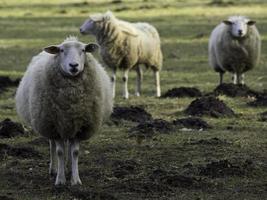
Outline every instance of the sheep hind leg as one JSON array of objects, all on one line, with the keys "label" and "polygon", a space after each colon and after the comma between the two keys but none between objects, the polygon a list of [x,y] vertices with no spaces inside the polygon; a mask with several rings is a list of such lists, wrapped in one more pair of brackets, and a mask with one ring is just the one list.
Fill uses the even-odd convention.
[{"label": "sheep hind leg", "polygon": [[116,69],[113,69],[113,72],[111,77],[112,89],[113,94],[113,98],[115,98],[116,92]]},{"label": "sheep hind leg", "polygon": [[245,77],[244,73],[242,73],[240,77],[241,80],[240,81],[241,84],[244,85],[245,85],[245,79],[244,81]]},{"label": "sheep hind leg", "polygon": [[136,67],[137,78],[136,79],[136,96],[140,96],[141,94],[141,88],[143,77],[142,69],[138,64]]},{"label": "sheep hind leg", "polygon": [[161,95],[160,80],[160,76],[159,71],[156,71],[155,69],[154,74],[155,79],[156,93],[156,97],[160,97]]},{"label": "sheep hind leg", "polygon": [[128,74],[129,70],[125,70],[123,73],[123,78],[122,78],[124,83],[123,92],[123,96],[126,100],[127,99],[129,98],[128,85]]},{"label": "sheep hind leg", "polygon": [[219,72],[220,77],[219,82],[220,85],[223,84],[223,80],[224,72]]},{"label": "sheep hind leg", "polygon": [[82,183],[79,176],[78,164],[79,148],[79,141],[74,139],[70,141],[70,149],[71,155],[72,167],[71,184],[72,185],[82,185]]},{"label": "sheep hind leg", "polygon": [[57,175],[55,185],[64,185],[66,182],[65,174],[65,170],[64,153],[65,149],[64,148],[64,140],[57,140],[55,141],[56,145],[56,153],[58,160],[58,164]]},{"label": "sheep hind leg", "polygon": [[56,176],[57,172],[57,162],[56,157],[57,159],[56,150],[56,145],[54,140],[49,140],[50,148],[50,159],[49,170],[49,174],[52,176]]},{"label": "sheep hind leg", "polygon": [[236,84],[234,85],[238,84],[238,78],[237,73],[234,73],[233,76],[232,80],[233,78],[233,84]]}]

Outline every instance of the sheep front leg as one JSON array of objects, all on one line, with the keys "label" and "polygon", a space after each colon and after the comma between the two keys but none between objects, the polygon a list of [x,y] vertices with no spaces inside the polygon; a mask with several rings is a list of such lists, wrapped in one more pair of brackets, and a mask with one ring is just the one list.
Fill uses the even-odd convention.
[{"label": "sheep front leg", "polygon": [[64,153],[65,149],[64,148],[64,140],[57,140],[55,141],[56,147],[56,153],[58,160],[58,164],[57,175],[55,185],[62,185],[60,184],[64,185],[66,182],[65,174],[65,170]]},{"label": "sheep front leg", "polygon": [[57,167],[56,152],[56,147],[55,140],[49,140],[50,148],[50,161],[49,170],[49,174],[52,176],[56,175],[57,171]]},{"label": "sheep front leg", "polygon": [[240,79],[240,82],[243,86],[245,83],[244,78],[245,80],[245,76],[243,72],[240,77],[241,81]]},{"label": "sheep front leg", "polygon": [[72,165],[72,172],[71,181],[71,185],[81,185],[82,183],[79,176],[78,164],[79,148],[79,141],[77,140],[70,140],[70,150]]},{"label": "sheep front leg", "polygon": [[136,79],[136,96],[140,96],[141,92],[141,88],[143,76],[142,70],[140,66],[138,64],[136,67],[137,78]]},{"label": "sheep front leg", "polygon": [[154,71],[155,80],[156,90],[156,96],[159,97],[161,96],[160,82],[160,78],[159,71]]},{"label": "sheep front leg", "polygon": [[123,73],[123,78],[122,78],[124,83],[123,92],[123,96],[126,100],[127,99],[129,98],[128,87],[128,74],[129,70],[125,70]]},{"label": "sheep front leg", "polygon": [[219,82],[220,86],[223,82],[223,80],[224,72],[219,72],[220,77]]},{"label": "sheep front leg", "polygon": [[235,84],[235,86],[238,82],[238,80],[237,73],[234,73],[233,76],[232,80],[233,78],[233,84]]},{"label": "sheep front leg", "polygon": [[113,94],[113,98],[115,98],[116,90],[116,69],[113,69],[113,72],[111,77],[112,89]]}]

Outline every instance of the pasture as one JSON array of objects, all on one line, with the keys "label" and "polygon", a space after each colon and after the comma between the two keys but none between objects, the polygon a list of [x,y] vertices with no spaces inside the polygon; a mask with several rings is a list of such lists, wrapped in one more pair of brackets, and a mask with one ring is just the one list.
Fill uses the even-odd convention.
[{"label": "pasture", "polygon": [[[148,136],[132,136],[130,130],[137,126],[138,122],[122,119],[113,119],[103,127],[103,132],[82,143],[79,163],[82,186],[76,187],[67,186],[57,187],[53,186],[55,180],[48,175],[49,157],[49,146],[47,141],[28,129],[24,135],[8,138],[0,137],[0,199],[14,200],[39,199],[37,200],[99,199],[103,200],[108,199],[144,199],[219,200],[252,200],[267,199],[267,120],[260,114],[267,111],[266,106],[253,107],[247,104],[256,98],[251,96],[239,97],[230,97],[223,94],[217,97],[234,111],[235,115],[231,117],[214,117],[205,115],[200,117],[212,127],[208,129],[174,128],[167,123],[161,123],[159,128]],[[89,43],[95,41],[94,37],[80,35],[79,27],[90,14],[110,10],[119,18],[132,22],[145,21],[154,25],[158,30],[161,38],[164,61],[161,77],[162,94],[175,87],[196,87],[204,94],[212,92],[218,86],[219,76],[208,66],[208,40],[211,30],[219,23],[230,15],[240,14],[248,16],[257,22],[257,26],[262,37],[262,53],[259,65],[254,69],[246,74],[246,85],[253,90],[266,93],[267,83],[266,71],[267,67],[267,2],[263,0],[151,0],[89,0],[85,1],[73,0],[0,0],[0,76],[10,76],[13,80],[21,77],[32,57],[40,52],[46,46],[60,43],[69,35],[78,36],[81,41]],[[169,122],[189,116],[184,111],[196,97],[166,98],[154,98],[154,81],[152,71],[144,69],[144,78],[141,98],[134,95],[136,73],[133,71],[129,73],[129,100],[124,100],[121,95],[122,87],[122,74],[118,72],[115,107],[123,107],[138,106],[150,113],[153,119],[159,119]],[[19,123],[14,106],[14,95],[17,87],[0,87],[0,121],[7,118]],[[226,73],[224,82],[231,82],[230,74]],[[99,54],[94,55],[100,59]]]}]

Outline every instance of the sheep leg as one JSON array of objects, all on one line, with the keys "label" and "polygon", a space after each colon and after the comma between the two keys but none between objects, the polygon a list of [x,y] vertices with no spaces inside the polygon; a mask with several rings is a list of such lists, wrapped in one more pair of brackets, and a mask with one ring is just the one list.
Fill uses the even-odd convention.
[{"label": "sheep leg", "polygon": [[128,87],[128,74],[129,70],[125,70],[123,73],[123,78],[122,78],[124,83],[123,92],[123,96],[126,100],[127,99],[129,98]]},{"label": "sheep leg", "polygon": [[79,176],[78,164],[79,148],[79,141],[77,140],[70,140],[70,148],[72,164],[72,172],[71,181],[71,185],[81,185],[82,183]]},{"label": "sheep leg", "polygon": [[115,98],[116,88],[116,69],[113,69],[113,72],[111,78],[112,88],[113,94],[113,98]]},{"label": "sheep leg", "polygon": [[56,152],[56,145],[54,140],[49,140],[50,148],[50,161],[49,170],[49,174],[52,176],[56,175],[57,171],[57,164],[56,155],[57,157]]},{"label": "sheep leg", "polygon": [[245,81],[244,80],[245,76],[243,72],[240,77],[242,77],[240,79],[242,80],[239,82],[243,85],[245,85]]},{"label": "sheep leg", "polygon": [[60,184],[64,185],[66,183],[65,172],[64,154],[64,140],[57,140],[55,141],[56,145],[56,152],[58,160],[58,164],[57,175],[55,185],[62,185]]},{"label": "sheep leg", "polygon": [[224,72],[218,72],[220,73],[220,78],[219,83],[220,85],[224,82],[223,81]]},{"label": "sheep leg", "polygon": [[154,71],[155,82],[156,88],[156,96],[159,97],[161,96],[160,82],[160,78],[159,71]]},{"label": "sheep leg", "polygon": [[237,84],[238,82],[237,73],[234,73],[233,76],[233,84]]},{"label": "sheep leg", "polygon": [[140,96],[141,92],[141,86],[143,78],[143,75],[141,67],[138,65],[136,67],[137,78],[136,81],[136,96]]}]

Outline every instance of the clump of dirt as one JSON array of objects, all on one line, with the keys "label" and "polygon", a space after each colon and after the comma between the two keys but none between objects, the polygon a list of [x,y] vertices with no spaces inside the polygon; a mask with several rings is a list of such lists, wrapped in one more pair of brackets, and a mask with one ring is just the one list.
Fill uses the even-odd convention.
[{"label": "clump of dirt", "polygon": [[179,127],[181,128],[198,129],[198,130],[201,129],[208,129],[212,127],[205,121],[200,118],[194,117],[188,117],[190,118],[186,118],[178,119],[174,120],[173,123],[174,125]]},{"label": "clump of dirt", "polygon": [[232,163],[228,160],[227,159],[225,160],[214,161],[209,163],[204,167],[200,167],[199,169],[199,173],[200,175],[209,176],[213,178],[216,178],[228,176],[242,176],[246,175],[249,171],[253,170],[253,165],[252,161],[248,160],[246,160],[243,164],[239,165],[236,165]]},{"label": "clump of dirt", "polygon": [[121,120],[125,120],[135,122],[144,122],[152,120],[152,118],[151,114],[146,111],[141,107],[137,106],[133,106],[129,107],[115,107],[111,116],[111,119],[116,122],[116,121]]},{"label": "clump of dirt", "polygon": [[262,106],[267,106],[267,95],[260,95],[256,98],[257,99],[253,101],[248,103],[249,106],[257,107]]},{"label": "clump of dirt", "polygon": [[260,113],[260,121],[266,122],[267,120],[267,110],[266,112]]},{"label": "clump of dirt", "polygon": [[219,85],[214,89],[213,94],[216,95],[225,95],[231,97],[255,97],[259,95],[259,93],[250,89],[250,88],[245,85],[240,84],[238,85],[231,83],[224,83]]},{"label": "clump of dirt", "polygon": [[188,142],[190,143],[188,144],[195,145],[226,145],[231,144],[225,140],[220,139],[216,137],[208,139],[203,139],[195,141]]},{"label": "clump of dirt", "polygon": [[9,138],[17,136],[24,135],[25,133],[23,126],[19,123],[11,121],[11,120],[7,118],[7,119],[4,120],[0,122],[0,138]]},{"label": "clump of dirt", "polygon": [[39,152],[38,152],[34,149],[30,147],[14,147],[6,144],[0,143],[0,160],[4,159],[6,156],[10,156],[24,158],[41,158],[41,156]]},{"label": "clump of dirt", "polygon": [[39,137],[27,143],[29,144],[39,146],[41,145],[44,146],[49,144],[48,141],[49,140],[43,137]]},{"label": "clump of dirt", "polygon": [[115,177],[118,178],[122,179],[126,177],[128,175],[134,174],[139,165],[136,161],[132,160],[127,160],[123,161],[119,160],[116,160],[112,165],[113,170],[112,170]]},{"label": "clump of dirt", "polygon": [[179,187],[186,188],[199,187],[200,182],[201,181],[193,177],[181,175],[179,174],[175,171],[166,171],[161,169],[157,169],[153,171],[149,177],[151,179],[154,181],[160,182],[162,184],[169,185],[167,186],[174,187]]},{"label": "clump of dirt", "polygon": [[20,79],[17,79],[13,80],[9,78],[11,77],[5,76],[0,76],[0,88],[2,88],[14,86],[18,86],[18,85],[20,81]]},{"label": "clump of dirt", "polygon": [[235,115],[234,111],[230,108],[222,101],[212,96],[208,96],[204,97],[198,98],[192,102],[191,103],[185,111],[186,114],[197,116],[207,115],[209,116],[218,118],[219,117],[230,117],[235,116]]},{"label": "clump of dirt", "polygon": [[135,127],[131,128],[129,132],[130,132],[130,137],[134,137],[149,138],[153,136],[158,133],[165,134],[167,134],[174,130],[174,128],[173,124],[169,122],[162,119],[157,119],[141,123]]},{"label": "clump of dirt", "polygon": [[163,93],[162,98],[170,98],[187,97],[198,97],[202,96],[202,94],[199,89],[192,87],[180,87],[178,88],[173,88],[169,90],[164,94]]},{"label": "clump of dirt", "polygon": [[113,194],[105,192],[106,191],[95,191],[95,189],[91,189],[78,187],[71,187],[69,192],[71,196],[72,196],[76,199],[90,200],[94,199],[101,200],[108,200],[106,199],[113,200],[117,200],[117,198],[113,196]]},{"label": "clump of dirt", "polygon": [[6,196],[2,196],[1,194],[0,199],[3,200],[14,200],[16,199]]}]

